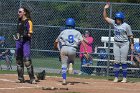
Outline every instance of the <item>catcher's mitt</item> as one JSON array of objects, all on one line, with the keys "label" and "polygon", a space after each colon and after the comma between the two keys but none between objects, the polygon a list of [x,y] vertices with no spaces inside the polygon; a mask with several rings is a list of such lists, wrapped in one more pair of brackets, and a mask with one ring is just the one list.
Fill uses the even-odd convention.
[{"label": "catcher's mitt", "polygon": [[54,42],[54,49],[57,50],[58,49],[57,45],[58,47],[58,42]]},{"label": "catcher's mitt", "polygon": [[40,80],[45,80],[46,73],[44,69],[42,72],[36,74],[37,79]]}]

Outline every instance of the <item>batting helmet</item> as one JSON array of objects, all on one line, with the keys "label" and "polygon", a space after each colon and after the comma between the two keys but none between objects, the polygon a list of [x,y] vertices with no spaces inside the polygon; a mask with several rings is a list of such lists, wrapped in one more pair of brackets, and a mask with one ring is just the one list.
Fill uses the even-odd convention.
[{"label": "batting helmet", "polygon": [[66,19],[66,26],[75,27],[75,20],[73,18],[70,18]]},{"label": "batting helmet", "polygon": [[115,19],[122,19],[123,20],[125,18],[124,13],[120,12],[117,12],[115,15]]},{"label": "batting helmet", "polygon": [[138,53],[140,53],[140,43],[135,43],[134,46],[134,50]]}]

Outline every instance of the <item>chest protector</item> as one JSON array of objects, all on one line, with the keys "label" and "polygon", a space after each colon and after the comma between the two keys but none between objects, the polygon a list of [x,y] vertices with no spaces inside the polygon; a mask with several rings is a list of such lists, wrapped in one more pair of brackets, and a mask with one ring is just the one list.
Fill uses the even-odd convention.
[{"label": "chest protector", "polygon": [[19,33],[21,37],[26,37],[27,36],[29,31],[28,30],[28,20],[30,19],[27,19],[23,21],[18,21],[18,27],[17,25],[18,30],[17,33]]}]

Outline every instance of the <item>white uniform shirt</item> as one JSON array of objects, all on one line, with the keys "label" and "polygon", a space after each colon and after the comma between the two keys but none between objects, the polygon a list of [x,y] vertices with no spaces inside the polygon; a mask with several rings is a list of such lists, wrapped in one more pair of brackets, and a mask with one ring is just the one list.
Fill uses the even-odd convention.
[{"label": "white uniform shirt", "polygon": [[74,29],[65,29],[67,30],[63,30],[58,37],[58,41],[62,43],[62,47],[63,46],[67,45],[66,46],[78,47],[78,43],[79,45],[80,41],[83,41],[83,38],[80,32]]}]

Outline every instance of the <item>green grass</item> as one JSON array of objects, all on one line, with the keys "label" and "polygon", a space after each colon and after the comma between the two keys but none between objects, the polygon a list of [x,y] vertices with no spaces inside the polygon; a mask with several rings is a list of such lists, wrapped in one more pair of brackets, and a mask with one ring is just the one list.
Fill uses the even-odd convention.
[{"label": "green grass", "polygon": [[[51,68],[60,69],[61,67],[61,62],[59,62],[59,59],[54,57],[48,57],[44,58],[32,58],[33,64],[35,67],[42,67]],[[77,58],[75,59],[74,68],[75,70],[79,70],[80,68],[81,63],[79,58]],[[96,66],[96,62],[92,62],[95,64]]]},{"label": "green grass", "polygon": [[[61,62],[59,62],[59,59],[55,57],[46,57],[44,58],[32,58],[32,62],[35,68],[36,67],[40,67],[49,68],[60,69],[61,67]],[[80,60],[79,58],[76,58],[75,62],[74,69],[79,70],[80,68],[80,63],[81,65]],[[16,65],[16,62],[14,58],[12,65]],[[6,63],[5,62],[3,59],[1,62],[2,65]]]},{"label": "green grass", "polygon": [[60,69],[61,68],[61,64],[58,59],[59,58],[52,58],[48,57],[50,58],[34,58],[32,59],[34,67],[42,67],[51,68]]},{"label": "green grass", "polygon": [[[51,68],[60,69],[61,67],[61,62],[59,62],[59,58],[57,57],[35,57],[37,58],[33,57],[32,60],[32,64],[33,62],[34,67],[38,67]],[[80,59],[78,56],[75,60],[74,67],[75,70],[80,70],[80,66],[81,64]],[[14,58],[12,65],[16,65],[16,62]],[[2,61],[1,59],[1,64],[5,64],[3,59]],[[94,63],[95,66],[96,64],[96,62],[92,62]]]},{"label": "green grass", "polygon": [[4,70],[0,70],[0,74],[16,74],[18,72],[14,71]]}]

